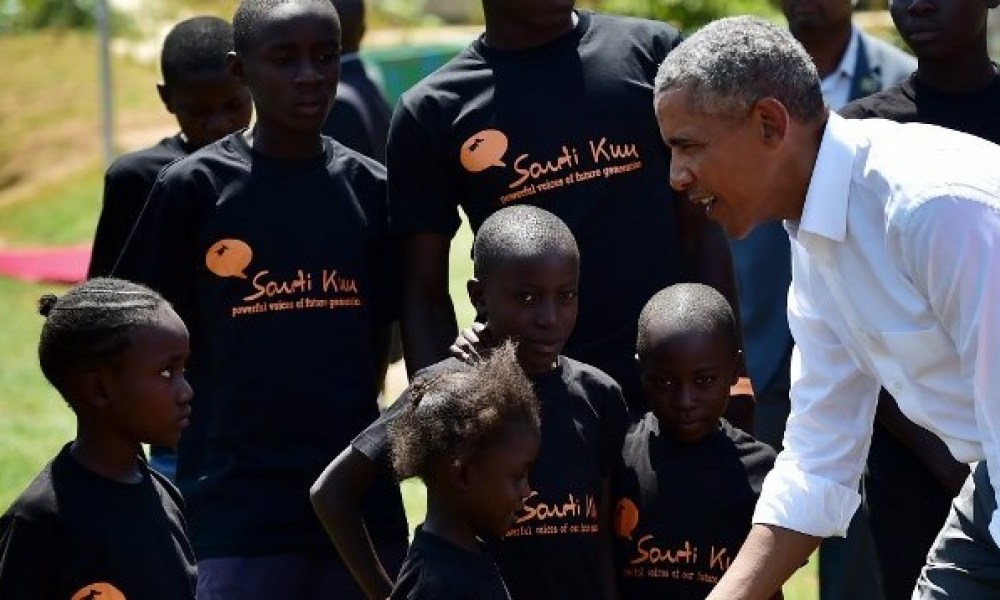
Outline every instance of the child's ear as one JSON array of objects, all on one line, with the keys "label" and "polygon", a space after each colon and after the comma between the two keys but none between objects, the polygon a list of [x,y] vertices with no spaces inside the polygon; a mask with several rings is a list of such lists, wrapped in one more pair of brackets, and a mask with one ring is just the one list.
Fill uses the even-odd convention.
[{"label": "child's ear", "polygon": [[231,51],[227,53],[227,65],[232,75],[244,85],[248,85],[245,74],[245,66],[243,61],[236,52]]},{"label": "child's ear", "polygon": [[159,97],[164,106],[169,113],[173,114],[174,112],[172,105],[169,86],[165,82],[161,82],[156,85]]},{"label": "child's ear", "polygon": [[462,492],[466,492],[471,488],[472,470],[468,462],[456,460],[448,467],[448,476],[455,488]]},{"label": "child's ear", "polygon": [[106,407],[110,402],[111,395],[105,373],[99,369],[87,370],[82,374],[80,391],[82,395],[83,403],[90,407],[99,408]]},{"label": "child's ear", "polygon": [[485,315],[486,311],[483,286],[481,282],[475,278],[470,278],[467,282],[467,290],[470,301],[478,315]]}]

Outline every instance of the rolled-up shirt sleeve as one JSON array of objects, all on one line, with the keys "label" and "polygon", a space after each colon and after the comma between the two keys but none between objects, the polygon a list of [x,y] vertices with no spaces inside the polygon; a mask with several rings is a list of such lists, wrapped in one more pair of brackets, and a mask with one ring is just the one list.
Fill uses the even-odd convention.
[{"label": "rolled-up shirt sleeve", "polygon": [[879,385],[876,379],[862,370],[833,330],[819,314],[812,300],[804,260],[800,250],[793,252],[793,282],[789,291],[788,308],[789,326],[796,344],[791,363],[791,409],[783,444],[785,449],[778,455],[774,468],[765,480],[753,519],[753,523],[772,524],[817,537],[844,536],[850,522],[860,503],[858,487],[869,447]]},{"label": "rolled-up shirt sleeve", "polygon": [[[991,482],[1000,505],[1000,365],[1000,213],[995,198],[978,189],[958,189],[954,186],[945,193],[921,203],[900,227],[903,267],[926,296],[937,318],[955,346],[961,367],[961,377],[970,379],[976,423]],[[995,542],[1000,543],[1000,520],[995,510],[988,527]]]}]

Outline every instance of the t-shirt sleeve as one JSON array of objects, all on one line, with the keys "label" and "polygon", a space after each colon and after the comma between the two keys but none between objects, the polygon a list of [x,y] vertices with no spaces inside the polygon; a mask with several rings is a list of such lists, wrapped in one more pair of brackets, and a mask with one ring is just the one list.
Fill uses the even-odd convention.
[{"label": "t-shirt sleeve", "polygon": [[187,322],[193,302],[191,292],[196,260],[197,211],[198,191],[189,174],[182,167],[184,160],[161,172],[137,220],[134,231],[126,244],[114,276],[144,284],[161,293]]},{"label": "t-shirt sleeve", "polygon": [[54,534],[46,524],[14,516],[8,514],[0,517],[0,598],[45,598],[51,595],[46,592],[54,580],[54,562],[58,560],[54,545]]},{"label": "t-shirt sleeve", "polygon": [[603,408],[602,423],[601,458],[600,462],[602,477],[610,477],[613,470],[620,461],[623,445],[629,422],[628,417],[628,412],[621,389],[617,384],[610,383],[606,389],[606,400]]},{"label": "t-shirt sleeve", "polygon": [[88,277],[106,276],[112,273],[149,190],[148,183],[143,184],[142,177],[135,173],[124,171],[114,165],[105,174],[102,207],[95,234],[90,264],[88,270]]},{"label": "t-shirt sleeve", "polygon": [[392,443],[390,432],[392,426],[408,402],[408,391],[404,393],[370,425],[353,439],[351,446],[377,465],[380,470],[385,473],[393,473],[392,456]]},{"label": "t-shirt sleeve", "polygon": [[449,172],[447,150],[442,136],[448,133],[447,129],[438,130],[430,123],[421,120],[421,116],[413,114],[406,103],[401,102],[393,115],[390,127],[387,154],[389,211],[392,228],[400,236],[422,232],[439,233],[452,238],[461,224],[454,179]]}]

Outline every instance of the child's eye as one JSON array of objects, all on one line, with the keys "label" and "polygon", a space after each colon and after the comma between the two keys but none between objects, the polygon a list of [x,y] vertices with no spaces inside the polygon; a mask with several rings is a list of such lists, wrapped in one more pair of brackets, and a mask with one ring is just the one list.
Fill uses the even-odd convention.
[{"label": "child's eye", "polygon": [[163,369],[159,372],[159,376],[168,379],[172,378],[174,374],[174,372],[172,368],[168,367]]},{"label": "child's eye", "polygon": [[533,303],[536,299],[535,294],[529,293],[523,293],[518,295],[518,299],[520,303],[525,305]]},{"label": "child's eye", "polygon": [[559,297],[561,301],[566,303],[574,301],[577,299],[578,293],[576,290],[571,291],[565,291],[560,293]]},{"label": "child's eye", "polygon": [[319,54],[318,61],[322,64],[328,64],[334,61],[336,57],[336,53],[332,52],[327,53]]},{"label": "child's eye", "polygon": [[715,383],[719,378],[715,376],[701,376],[695,380],[698,385],[705,386],[710,386]]}]

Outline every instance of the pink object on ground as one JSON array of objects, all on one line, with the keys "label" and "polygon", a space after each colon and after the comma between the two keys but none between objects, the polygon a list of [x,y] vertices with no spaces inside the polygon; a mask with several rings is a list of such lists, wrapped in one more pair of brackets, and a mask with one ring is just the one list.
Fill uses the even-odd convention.
[{"label": "pink object on ground", "polygon": [[92,247],[88,245],[54,248],[0,248],[0,274],[25,281],[74,284],[85,280]]}]

